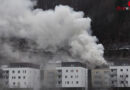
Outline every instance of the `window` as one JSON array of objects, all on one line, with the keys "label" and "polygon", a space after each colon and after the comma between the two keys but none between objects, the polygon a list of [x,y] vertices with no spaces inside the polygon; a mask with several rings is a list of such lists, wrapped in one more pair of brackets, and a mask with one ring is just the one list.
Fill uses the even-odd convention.
[{"label": "window", "polygon": [[125,70],[128,71],[128,69]]},{"label": "window", "polygon": [[125,76],[128,77],[128,75]]},{"label": "window", "polygon": [[13,73],[15,73],[14,69],[12,72]]},{"label": "window", "polygon": [[78,72],[78,70],[75,71]]},{"label": "window", "polygon": [[114,75],[111,75],[111,77],[114,77]]},{"label": "window", "polygon": [[26,70],[23,70],[23,73],[26,73]]},{"label": "window", "polygon": [[123,77],[123,75],[120,75],[120,77]]},{"label": "window", "polygon": [[126,84],[128,84],[128,81],[126,81]]},{"label": "window", "polygon": [[9,72],[7,69],[6,73],[8,74]]},{"label": "window", "polygon": [[112,81],[112,84],[114,84],[114,81]]},{"label": "window", "polygon": [[20,75],[19,77],[18,75],[18,79],[21,79]]},{"label": "window", "polygon": [[97,74],[100,73],[96,71],[95,73]]},{"label": "window", "polygon": [[67,84],[69,84],[69,81],[67,81]]},{"label": "window", "polygon": [[58,75],[58,78],[61,78],[61,75]]},{"label": "window", "polygon": [[72,73],[74,70],[71,70]]},{"label": "window", "polygon": [[80,82],[76,81],[76,85],[77,84]]},{"label": "window", "polygon": [[23,76],[23,79],[25,79],[25,76]]},{"label": "window", "polygon": [[117,69],[111,69],[111,72],[117,71]]},{"label": "window", "polygon": [[17,72],[20,73],[20,70]]},{"label": "window", "polygon": [[61,84],[61,81],[58,81],[58,84]]},{"label": "window", "polygon": [[123,71],[123,69],[120,69],[120,71]]},{"label": "window", "polygon": [[15,82],[13,82],[13,85],[15,85]]},{"label": "window", "polygon": [[70,77],[73,78],[73,76]]},{"label": "window", "polygon": [[123,84],[125,82],[122,81],[119,83]]},{"label": "window", "polygon": [[58,70],[58,72],[62,72],[62,70]]},{"label": "window", "polygon": [[68,72],[68,70],[65,71]]},{"label": "window", "polygon": [[12,75],[12,79],[15,79],[17,77],[13,76]]},{"label": "window", "polygon": [[67,78],[67,76],[64,77]]}]

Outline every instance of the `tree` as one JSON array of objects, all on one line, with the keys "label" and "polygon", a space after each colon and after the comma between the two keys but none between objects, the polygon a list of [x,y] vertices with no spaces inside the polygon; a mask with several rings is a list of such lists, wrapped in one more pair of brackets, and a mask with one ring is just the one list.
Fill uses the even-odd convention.
[{"label": "tree", "polygon": [[128,77],[127,73],[122,73],[122,75],[120,75],[119,83],[119,87],[128,87],[128,83],[127,79]]}]

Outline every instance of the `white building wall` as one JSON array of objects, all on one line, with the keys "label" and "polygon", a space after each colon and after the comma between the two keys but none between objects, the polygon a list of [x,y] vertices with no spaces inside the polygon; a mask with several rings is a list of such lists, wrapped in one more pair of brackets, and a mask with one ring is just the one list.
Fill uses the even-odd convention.
[{"label": "white building wall", "polygon": [[9,70],[8,86],[10,88],[35,88],[33,89],[37,88],[36,89],[40,88],[40,70],[39,69],[29,68],[5,68],[2,70]]},{"label": "white building wall", "polygon": [[6,67],[2,67],[1,69],[3,70],[3,84],[4,86],[2,87],[9,87],[9,71],[7,74],[7,72],[5,72],[10,70]]},{"label": "white building wall", "polygon": [[88,87],[88,69],[81,67],[59,67],[55,68],[58,70],[62,70],[61,74],[62,78],[62,80],[60,81],[62,81],[61,85],[58,86],[63,87],[70,87],[68,88],[73,87],[89,88]]},{"label": "white building wall", "polygon": [[[116,74],[117,72],[115,79],[116,79],[116,83],[118,83],[114,86],[112,87],[130,87],[130,66],[110,66],[111,72],[111,73],[115,73],[111,70],[117,70],[117,71]],[[113,85],[112,81],[111,84],[112,85]],[[112,79],[113,82],[113,77]],[[112,77],[114,76],[110,76]]]}]

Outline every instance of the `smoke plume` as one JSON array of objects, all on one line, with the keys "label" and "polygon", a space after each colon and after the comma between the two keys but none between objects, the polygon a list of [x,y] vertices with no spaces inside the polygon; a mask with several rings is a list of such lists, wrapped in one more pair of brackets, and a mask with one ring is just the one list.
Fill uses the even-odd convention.
[{"label": "smoke plume", "polygon": [[[71,58],[75,58],[77,57],[79,61],[81,61],[95,65],[99,65],[106,64],[106,62],[103,57],[104,49],[103,45],[101,44],[97,44],[98,40],[95,36],[92,36],[91,29],[91,21],[90,17],[84,18],[84,13],[82,12],[77,12],[75,11],[71,8],[67,6],[61,6],[63,5],[56,6],[54,10],[48,10],[44,11],[41,9],[33,9],[33,6],[36,4],[30,0],[0,0],[0,37],[4,38],[9,39],[13,37],[18,38],[24,38],[28,43],[28,47],[32,49],[37,49],[53,53],[56,53],[62,48],[70,47],[66,49],[71,55],[67,56]],[[6,41],[3,45],[4,48],[0,48],[9,56],[19,58],[19,60],[24,56],[23,53],[11,44],[9,43],[15,43],[10,41]],[[17,51],[14,54],[13,49]],[[36,44],[29,43],[30,41],[34,43]],[[27,57],[30,54],[26,54]]]}]

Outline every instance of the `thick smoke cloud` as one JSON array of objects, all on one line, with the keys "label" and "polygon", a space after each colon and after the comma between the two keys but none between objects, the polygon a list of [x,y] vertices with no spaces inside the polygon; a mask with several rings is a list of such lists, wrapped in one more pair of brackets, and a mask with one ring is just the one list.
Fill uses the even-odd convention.
[{"label": "thick smoke cloud", "polygon": [[[106,64],[106,62],[103,57],[104,49],[102,45],[103,44],[97,44],[98,40],[96,37],[91,35],[91,20],[89,17],[85,18],[83,12],[76,12],[71,8],[67,6],[56,6],[54,10],[50,10],[44,11],[40,9],[33,9],[34,4],[36,3],[29,0],[0,0],[0,37],[9,38],[13,37],[20,38],[25,38],[26,40],[35,42],[36,45],[35,48],[44,50],[50,52],[54,53],[59,51],[58,50],[61,48],[65,48],[67,46],[71,48],[68,48],[68,52],[72,53],[71,54],[70,59],[72,55],[72,57],[77,57],[84,62],[86,62],[95,65],[99,65]],[[17,57],[20,57],[21,53],[18,53]],[[7,45],[4,47],[8,47],[9,50],[10,48],[11,47]],[[29,44],[29,47],[32,47],[32,44]],[[12,49],[8,51],[10,52],[11,54]],[[16,56],[14,55],[10,55],[14,57]],[[5,51],[8,52],[7,48]]]}]

